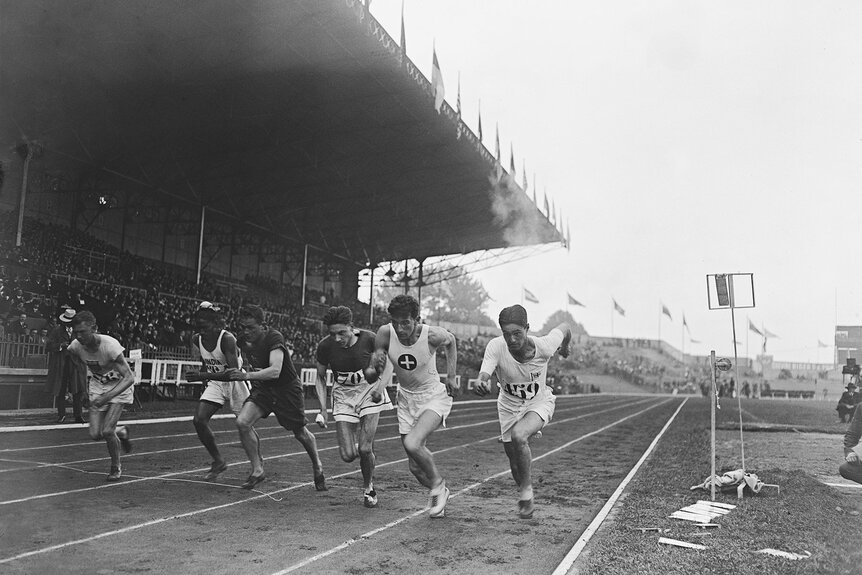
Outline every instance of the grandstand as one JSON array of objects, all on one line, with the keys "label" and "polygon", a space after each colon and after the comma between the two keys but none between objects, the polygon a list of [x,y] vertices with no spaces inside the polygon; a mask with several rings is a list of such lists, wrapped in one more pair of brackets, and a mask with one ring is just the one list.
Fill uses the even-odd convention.
[{"label": "grandstand", "polygon": [[[5,68],[0,81],[0,136],[3,314],[25,311],[34,329],[51,320],[62,303],[93,309],[105,330],[152,357],[182,357],[193,303],[203,298],[220,302],[229,310],[246,301],[261,303],[292,343],[297,363],[310,362],[322,308],[334,302],[349,304],[371,323],[374,311],[358,302],[359,273],[414,261],[419,269],[427,258],[562,242],[564,236],[521,189],[506,180],[489,182],[497,161],[447,103],[437,113],[431,84],[362,4],[353,0],[304,0],[286,3],[223,1],[199,3],[113,5],[94,1],[12,3],[5,5],[0,42]],[[32,333],[0,353],[8,367],[39,369],[38,343]]]}]

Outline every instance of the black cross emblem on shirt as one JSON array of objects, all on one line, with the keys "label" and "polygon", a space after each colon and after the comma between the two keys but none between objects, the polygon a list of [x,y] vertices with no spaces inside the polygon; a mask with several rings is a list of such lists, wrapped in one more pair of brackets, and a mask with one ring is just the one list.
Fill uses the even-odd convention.
[{"label": "black cross emblem on shirt", "polygon": [[417,366],[418,362],[412,355],[408,354],[402,354],[398,359],[398,365],[403,369],[410,371],[414,370]]}]

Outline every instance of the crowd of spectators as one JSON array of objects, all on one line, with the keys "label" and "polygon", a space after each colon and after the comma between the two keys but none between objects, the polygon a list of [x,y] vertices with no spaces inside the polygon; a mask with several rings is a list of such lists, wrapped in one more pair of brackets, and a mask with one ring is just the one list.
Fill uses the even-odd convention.
[{"label": "crowd of spectators", "polygon": [[[322,335],[319,319],[300,306],[299,287],[279,285],[274,279],[257,276],[247,276],[243,291],[222,289],[217,280],[204,273],[200,285],[190,271],[168,266],[126,253],[85,233],[57,225],[49,225],[26,217],[21,246],[16,246],[17,222],[13,213],[0,214],[0,337],[28,342],[53,320],[61,305],[94,311],[103,331],[117,338],[128,348],[141,348],[148,354],[181,355],[187,352],[193,330],[192,315],[200,300],[214,301],[223,308],[228,329],[236,330],[236,311],[243,303],[255,303],[267,310],[267,320],[272,327],[283,332],[293,347],[293,358],[300,363],[313,363],[316,343]],[[28,333],[20,333],[14,326],[23,313],[27,319]],[[306,297],[319,304],[326,295],[309,290]],[[358,318],[367,313],[358,302],[343,302],[359,310]],[[334,294],[330,293],[328,300],[333,302]]]}]

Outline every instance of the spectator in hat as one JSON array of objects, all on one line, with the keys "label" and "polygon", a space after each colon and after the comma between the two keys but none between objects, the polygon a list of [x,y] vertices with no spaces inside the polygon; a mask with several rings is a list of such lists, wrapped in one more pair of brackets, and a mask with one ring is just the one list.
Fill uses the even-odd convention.
[{"label": "spectator in hat", "polygon": [[857,391],[857,387],[855,382],[851,380],[846,386],[846,391],[842,393],[841,397],[836,408],[841,422],[845,423],[849,415],[849,421],[852,421],[854,416],[854,411],[862,399]]},{"label": "spectator in hat", "polygon": [[48,369],[45,389],[53,394],[56,398],[58,423],[64,422],[66,418],[66,393],[71,394],[73,402],[73,412],[76,423],[84,423],[82,412],[84,394],[87,390],[86,367],[79,359],[71,354],[67,349],[72,340],[72,327],[71,323],[76,314],[76,310],[66,308],[59,317],[59,323],[48,335],[45,346],[48,357]]},{"label": "spectator in hat", "polygon": [[27,317],[26,313],[20,313],[17,319],[11,323],[7,330],[8,333],[14,335],[19,340],[23,340],[29,333],[30,329],[27,322]]}]

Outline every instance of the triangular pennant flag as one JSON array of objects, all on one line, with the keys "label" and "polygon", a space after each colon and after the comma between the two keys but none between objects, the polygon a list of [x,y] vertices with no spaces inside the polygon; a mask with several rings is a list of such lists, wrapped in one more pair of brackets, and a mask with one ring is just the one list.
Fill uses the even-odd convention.
[{"label": "triangular pennant flag", "polygon": [[527,289],[523,287],[523,297],[526,301],[534,303],[539,303],[539,301],[537,297],[531,292]]},{"label": "triangular pennant flag", "polygon": [[662,314],[666,315],[672,322],[673,320],[670,310],[667,307],[667,306],[662,303]]},{"label": "triangular pennant flag", "polygon": [[436,52],[436,47],[433,48],[432,77],[432,85],[434,92],[434,106],[436,111],[440,113],[444,99],[445,91],[441,70],[439,64]]},{"label": "triangular pennant flag", "polygon": [[621,316],[625,316],[625,310],[612,298],[613,305],[616,312],[620,314]]},{"label": "triangular pennant flag", "polygon": [[763,336],[763,334],[753,323],[749,318],[749,329],[759,335]]},{"label": "triangular pennant flag", "polygon": [[569,294],[567,293],[568,298],[568,302],[570,305],[574,305],[578,306],[585,307],[584,304],[581,303]]}]

